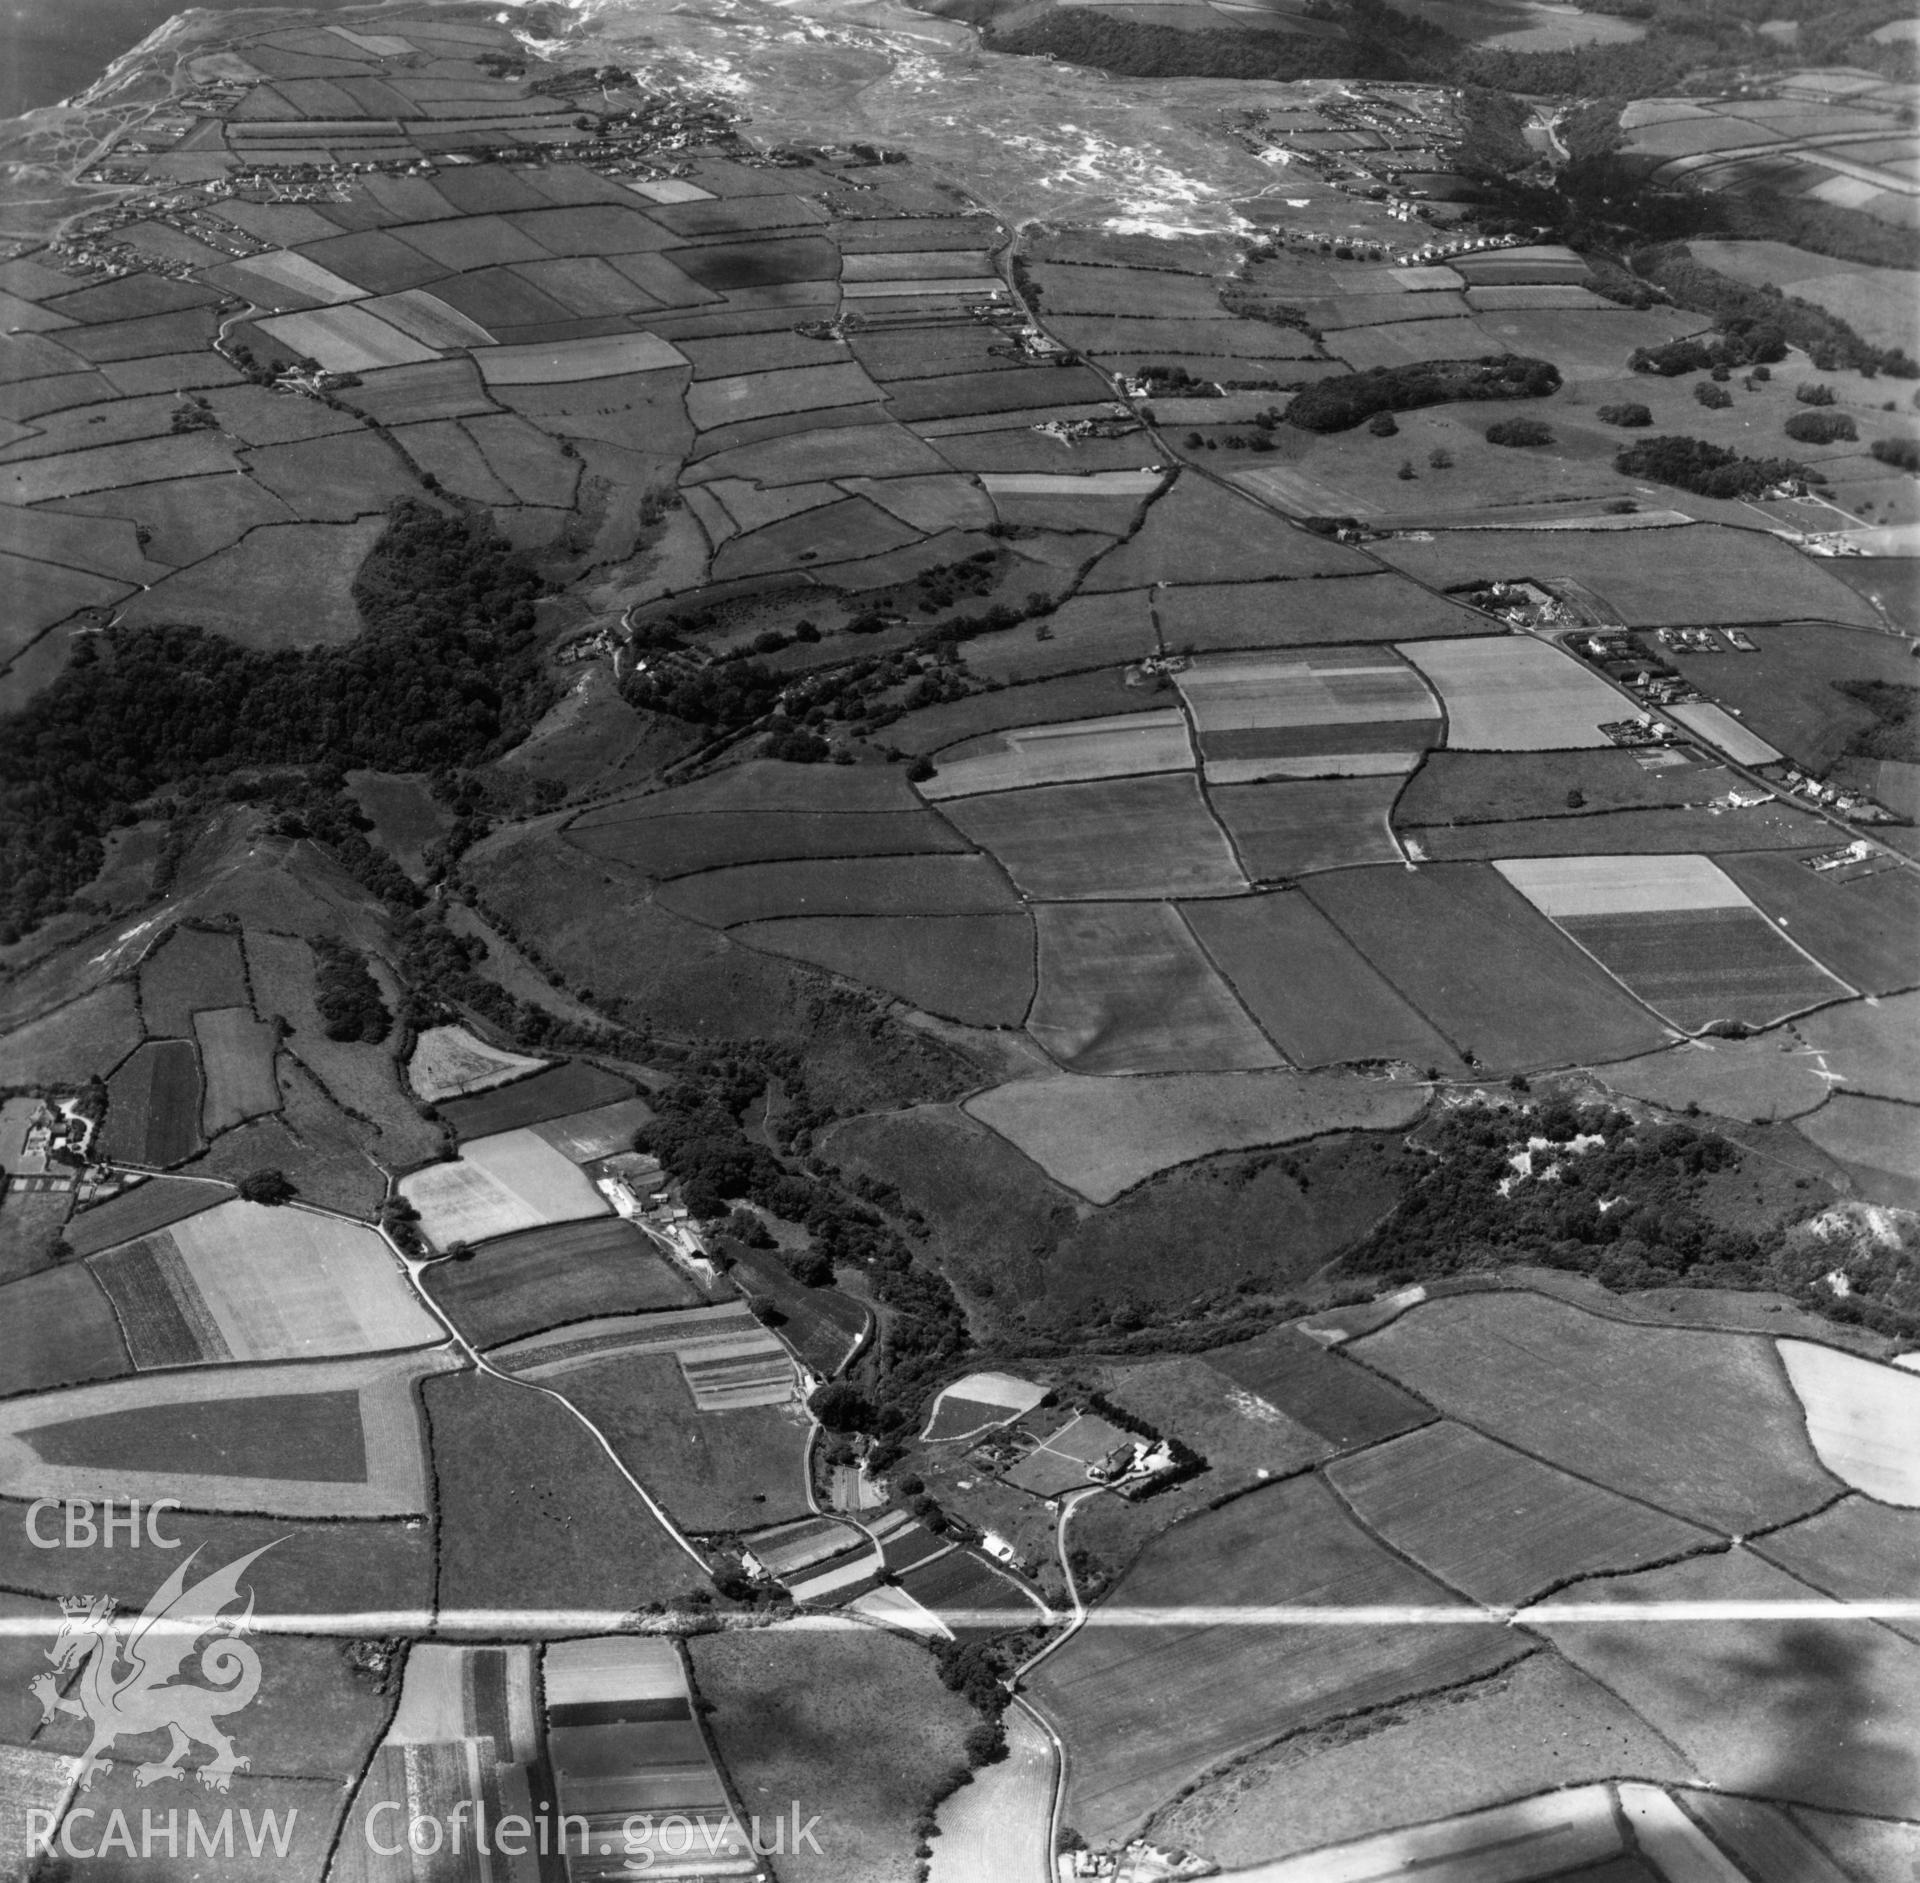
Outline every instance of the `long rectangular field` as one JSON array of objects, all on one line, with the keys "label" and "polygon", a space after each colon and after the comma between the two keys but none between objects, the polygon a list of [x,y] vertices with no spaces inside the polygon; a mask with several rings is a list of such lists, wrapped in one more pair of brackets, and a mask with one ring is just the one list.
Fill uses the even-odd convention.
[{"label": "long rectangular field", "polygon": [[985,734],[941,752],[935,776],[922,782],[923,795],[935,801],[1026,786],[1065,783],[1190,769],[1194,761],[1183,714],[1170,708],[1111,717],[1041,725]]},{"label": "long rectangular field", "polygon": [[1225,837],[1209,813],[1192,776],[1168,775],[1044,787],[953,802],[946,813],[965,834],[995,855],[1022,890],[1035,898],[1119,900],[1179,895],[1232,894],[1247,887]]}]

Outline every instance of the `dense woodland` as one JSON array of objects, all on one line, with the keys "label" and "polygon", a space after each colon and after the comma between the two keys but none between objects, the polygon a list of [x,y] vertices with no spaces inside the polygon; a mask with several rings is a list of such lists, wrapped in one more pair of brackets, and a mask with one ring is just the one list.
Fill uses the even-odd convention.
[{"label": "dense woodland", "polygon": [[522,739],[551,697],[534,633],[539,577],[484,518],[448,514],[403,502],[356,578],[353,593],[367,632],[342,646],[263,653],[189,626],[123,627],[79,642],[69,669],[8,723],[0,748],[0,943],[8,943],[66,904],[100,869],[105,834],[160,788],[249,766],[356,765],[415,772],[477,761]]},{"label": "dense woodland", "polygon": [[[1726,1138],[1688,1123],[1637,1121],[1624,1111],[1555,1099],[1544,1104],[1463,1109],[1442,1115],[1420,1134],[1431,1159],[1395,1209],[1345,1259],[1343,1267],[1361,1274],[1425,1280],[1520,1261],[1585,1273],[1616,1291],[1676,1285],[1779,1289],[1798,1296],[1815,1311],[1909,1338],[1920,1331],[1920,1268],[1900,1249],[1846,1262],[1853,1293],[1838,1299],[1820,1280],[1835,1264],[1835,1251],[1780,1224],[1741,1229],[1717,1220],[1711,1180],[1740,1168],[1746,1152]],[[1532,1152],[1530,1173],[1518,1172],[1513,1159],[1534,1138],[1552,1147]],[[1581,1133],[1602,1141],[1572,1149]]]},{"label": "dense woodland", "polygon": [[786,1258],[797,1279],[809,1286],[831,1285],[837,1266],[860,1268],[874,1294],[890,1311],[872,1396],[843,1384],[823,1390],[832,1396],[815,1409],[837,1429],[894,1434],[905,1430],[940,1377],[966,1353],[969,1343],[965,1315],[943,1275],[914,1263],[910,1250],[874,1204],[900,1212],[900,1198],[869,1181],[870,1200],[856,1201],[825,1180],[822,1166],[797,1167],[797,1154],[780,1155],[748,1134],[743,1119],[777,1081],[786,1103],[778,1126],[786,1144],[796,1148],[827,1113],[808,1096],[800,1054],[764,1044],[705,1053],[691,1060],[676,1083],[654,1099],[657,1115],[636,1137],[636,1147],[658,1158],[695,1217],[724,1217],[729,1202],[743,1199],[808,1231],[810,1247]]},{"label": "dense woodland", "polygon": [[1285,422],[1321,434],[1349,429],[1376,415],[1459,401],[1482,401],[1545,397],[1560,388],[1561,374],[1550,362],[1518,356],[1498,355],[1472,361],[1424,362],[1400,366],[1384,366],[1322,379],[1305,386],[1286,407]]},{"label": "dense woodland", "polygon": [[1661,435],[1634,442],[1616,455],[1615,468],[1623,476],[1649,479],[1705,497],[1728,499],[1757,497],[1770,488],[1784,484],[1825,481],[1816,470],[1789,459],[1748,459],[1724,447],[1684,436]]}]

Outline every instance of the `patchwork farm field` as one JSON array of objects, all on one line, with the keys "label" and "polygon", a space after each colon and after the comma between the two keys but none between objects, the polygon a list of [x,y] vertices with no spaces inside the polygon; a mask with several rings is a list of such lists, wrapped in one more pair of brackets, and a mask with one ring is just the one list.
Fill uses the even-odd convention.
[{"label": "patchwork farm field", "polygon": [[1457,1424],[1443,1421],[1337,1463],[1328,1478],[1371,1529],[1451,1587],[1492,1605],[1518,1605],[1579,1574],[1636,1567],[1715,1547],[1714,1534],[1540,1463]]},{"label": "patchwork farm field", "polygon": [[1434,865],[1415,872],[1377,869],[1328,872],[1308,878],[1303,892],[1380,973],[1438,1027],[1463,1055],[1469,1052],[1489,1067],[1514,1068],[1630,1056],[1659,1044],[1665,1035],[1656,1022],[1484,865]]},{"label": "patchwork farm field", "polygon": [[1061,1066],[1083,1074],[1247,1070],[1280,1064],[1279,1058],[1212,967],[1171,903],[1044,905],[1037,910],[1039,985],[1027,1027]]},{"label": "patchwork farm field", "polygon": [[670,1264],[639,1229],[618,1217],[528,1229],[482,1245],[467,1258],[436,1263],[424,1273],[425,1289],[469,1341],[482,1348],[593,1315],[690,1306],[702,1299],[690,1280]]},{"label": "patchwork farm field", "polygon": [[394,1255],[380,1237],[364,1226],[296,1208],[271,1209],[236,1198],[96,1259],[92,1267],[127,1332],[135,1364],[143,1368],[221,1361],[258,1361],[360,1353],[434,1344],[444,1332],[415,1298]]},{"label": "patchwork farm field", "polygon": [[1836,1486],[1809,1446],[1800,1407],[1767,1343],[1748,1337],[1622,1326],[1537,1294],[1505,1294],[1430,1302],[1353,1345],[1363,1362],[1421,1395],[1446,1415],[1589,1480],[1726,1533],[1742,1534],[1787,1520],[1828,1502]]},{"label": "patchwork farm field", "polygon": [[1424,1107],[1425,1092],[1412,1084],[1334,1074],[1275,1072],[1176,1074],[1148,1081],[1113,1081],[1062,1074],[1001,1085],[967,1102],[966,1111],[999,1133],[1055,1179],[1095,1203],[1106,1203],[1157,1172],[1226,1150],[1289,1142],[1347,1129],[1384,1129],[1411,1123]]},{"label": "patchwork farm field", "polygon": [[1457,1598],[1371,1541],[1320,1482],[1308,1477],[1275,1484],[1183,1524],[1148,1546],[1116,1591],[1115,1600],[1130,1609],[1175,1611],[1161,1623],[1084,1630],[1036,1671],[1031,1690],[1050,1721],[1084,1751],[1069,1773],[1068,1813],[1090,1835],[1119,1841],[1207,1768],[1337,1712],[1378,1705],[1492,1672],[1526,1651],[1508,1635],[1475,1623],[1399,1630],[1178,1621],[1201,1589],[1210,1609],[1297,1603],[1450,1605]]},{"label": "patchwork farm field", "polygon": [[1119,899],[1236,893],[1247,886],[1225,837],[1209,813],[1193,777],[1165,776],[1051,786],[955,801],[946,813],[965,835],[995,856],[1021,891],[1038,899]]},{"label": "patchwork farm field", "polygon": [[[423,1399],[439,1502],[438,1600],[442,1610],[624,1612],[641,1602],[703,1586],[703,1572],[656,1518],[573,1413],[553,1399],[520,1386],[467,1371],[428,1382]],[[499,1546],[507,1534],[518,1539],[512,1551]]]},{"label": "patchwork farm field", "polygon": [[927,1012],[976,1026],[1016,1026],[1026,1017],[1036,988],[1032,920],[1025,912],[965,915],[802,917],[749,922],[729,931],[732,938],[771,953],[802,961],[898,997]]}]

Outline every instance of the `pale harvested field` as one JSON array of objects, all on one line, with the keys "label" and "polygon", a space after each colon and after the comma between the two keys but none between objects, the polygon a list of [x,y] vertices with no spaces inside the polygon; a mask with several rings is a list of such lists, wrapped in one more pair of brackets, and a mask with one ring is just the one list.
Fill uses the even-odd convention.
[{"label": "pale harvested field", "polygon": [[1709,858],[1697,854],[1646,856],[1564,856],[1496,861],[1493,867],[1543,914],[1552,918],[1752,907],[1745,895]]},{"label": "pale harvested field", "polygon": [[1412,643],[1401,650],[1433,683],[1446,706],[1448,749],[1508,751],[1602,746],[1608,743],[1598,726],[1633,714],[1633,704],[1564,653],[1530,638],[1514,636],[1465,641]]},{"label": "pale harvested field", "polygon": [[1490,1810],[1451,1817],[1342,1845],[1339,1849],[1262,1864],[1236,1873],[1243,1883],[1349,1883],[1349,1879],[1432,1878],[1437,1883],[1529,1883],[1549,1864],[1556,1873],[1573,1864],[1594,1883],[1640,1883],[1652,1874],[1639,1864],[1607,1863],[1624,1849],[1611,1790],[1590,1784],[1576,1789],[1557,1789]]},{"label": "pale harvested field", "polygon": [[233,1360],[304,1359],[432,1344],[445,1336],[442,1327],[419,1303],[385,1241],[371,1228],[294,1207],[270,1208],[236,1199],[177,1223],[168,1233]]},{"label": "pale harvested field", "polygon": [[1040,785],[1189,769],[1195,763],[1184,716],[1175,708],[1114,717],[1016,729],[981,736],[940,753],[936,775],[920,784],[922,794],[934,800]]},{"label": "pale harvested field", "polygon": [[1051,1812],[1055,1767],[1053,1743],[1024,1706],[1015,1703],[1002,1717],[1009,1747],[1005,1760],[977,1771],[971,1784],[956,1792],[939,1810],[941,1836],[935,1842],[929,1883],[1006,1883],[1009,1878],[1035,1879],[1044,1876],[1051,1856]]},{"label": "pale harvested field", "polygon": [[490,1174],[463,1161],[433,1164],[400,1180],[400,1194],[420,1212],[422,1231],[434,1247],[443,1251],[457,1244],[480,1242],[543,1224],[551,1219]]},{"label": "pale harvested field", "polygon": [[410,289],[366,302],[366,311],[424,344],[441,350],[493,345],[494,337],[490,331],[425,289]]},{"label": "pale harvested field", "polygon": [[638,332],[601,337],[489,348],[474,355],[487,385],[547,385],[599,379],[687,364],[677,348],[649,333]]},{"label": "pale harvested field", "polygon": [[608,1213],[608,1205],[566,1155],[531,1128],[471,1140],[462,1147],[461,1160],[479,1169],[527,1201],[547,1221],[561,1221]]},{"label": "pale harvested field", "polygon": [[428,361],[437,357],[433,349],[352,304],[279,316],[260,322],[261,329],[295,351],[318,360],[328,371],[349,372]]},{"label": "pale harvested field", "polygon": [[430,1102],[479,1092],[539,1069],[546,1062],[491,1046],[459,1026],[437,1026],[420,1032],[408,1068],[408,1080],[416,1094]]},{"label": "pale harvested field", "polygon": [[274,291],[290,290],[293,295],[329,305],[363,298],[367,291],[296,251],[270,251],[234,262],[228,272],[242,276],[242,285],[261,305],[284,306],[287,302]]},{"label": "pale harvested field", "polygon": [[1422,1086],[1332,1073],[1275,1072],[1180,1074],[1151,1079],[1113,1080],[1065,1074],[1001,1085],[969,1101],[964,1109],[1016,1145],[1052,1176],[1095,1203],[1106,1203],[1159,1171],[1225,1150],[1284,1143],[1341,1130],[1405,1128],[1420,1115],[1427,1097]]},{"label": "pale harvested field", "polygon": [[1791,1339],[1777,1343],[1792,1385],[1805,1410],[1809,1436],[1822,1463],[1844,1482],[1884,1503],[1920,1508],[1920,1375],[1811,1342]]}]

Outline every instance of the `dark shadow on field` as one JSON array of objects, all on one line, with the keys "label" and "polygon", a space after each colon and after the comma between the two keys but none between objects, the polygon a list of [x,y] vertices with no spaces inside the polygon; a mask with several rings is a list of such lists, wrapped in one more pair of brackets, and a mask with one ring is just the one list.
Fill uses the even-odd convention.
[{"label": "dark shadow on field", "polygon": [[1741,1735],[1748,1751],[1736,1770],[1709,1775],[1744,1794],[1817,1803],[1836,1802],[1837,1791],[1852,1800],[1891,1800],[1920,1796],[1920,1746],[1905,1721],[1889,1716],[1886,1680],[1873,1678],[1871,1622],[1805,1622],[1784,1623],[1759,1640],[1760,1629],[1750,1623],[1747,1641],[1729,1651],[1702,1655],[1690,1680],[1690,1702],[1704,1719],[1718,1710],[1746,1720]]}]

